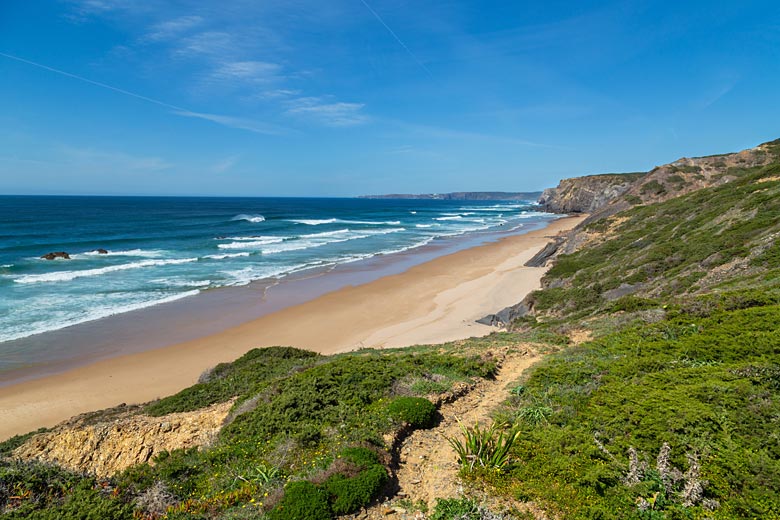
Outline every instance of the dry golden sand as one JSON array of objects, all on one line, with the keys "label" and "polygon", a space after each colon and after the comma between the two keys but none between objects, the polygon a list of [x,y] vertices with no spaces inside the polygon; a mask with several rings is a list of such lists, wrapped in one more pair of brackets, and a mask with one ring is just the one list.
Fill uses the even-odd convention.
[{"label": "dry golden sand", "polygon": [[385,277],[363,285],[346,287],[302,304],[294,306],[208,336],[158,349],[100,361],[59,374],[0,388],[0,440],[44,426],[49,427],[77,414],[114,406],[120,403],[140,403],[174,393],[194,383],[203,371],[221,362],[233,360],[252,348],[275,345],[290,345],[328,354],[364,347],[401,346],[425,343],[435,343],[489,334],[493,328],[473,323],[476,319],[518,302],[529,292],[538,287],[546,268],[527,268],[522,265],[549,241],[549,237],[578,224],[585,217],[568,217],[554,221],[546,228],[444,256],[414,267],[400,274]]}]

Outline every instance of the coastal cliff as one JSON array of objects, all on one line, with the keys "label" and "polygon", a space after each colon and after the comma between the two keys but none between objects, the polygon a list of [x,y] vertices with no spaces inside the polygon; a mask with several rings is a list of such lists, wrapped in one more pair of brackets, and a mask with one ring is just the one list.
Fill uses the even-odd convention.
[{"label": "coastal cliff", "polygon": [[775,162],[780,154],[780,140],[775,140],[739,152],[692,158],[683,157],[671,163],[659,166],[645,173],[606,174],[577,177],[562,180],[557,187],[545,189],[538,201],[547,211],[555,213],[587,213],[592,214],[585,224],[596,221],[637,205],[661,202],[705,188],[726,184],[738,178],[747,170]]},{"label": "coastal cliff", "polygon": [[609,174],[595,175],[565,179],[561,181],[557,187],[545,189],[538,201],[546,211],[554,213],[590,213],[626,192],[645,173],[630,173],[628,174]]}]

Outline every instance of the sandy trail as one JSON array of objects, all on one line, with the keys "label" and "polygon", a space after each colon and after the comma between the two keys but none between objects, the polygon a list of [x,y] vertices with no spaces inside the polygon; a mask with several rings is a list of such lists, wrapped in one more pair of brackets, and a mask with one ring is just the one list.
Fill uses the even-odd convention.
[{"label": "sandy trail", "polygon": [[386,518],[390,515],[401,520],[424,518],[420,513],[406,510],[398,506],[398,499],[414,503],[425,502],[431,511],[437,499],[459,497],[463,495],[463,487],[458,476],[459,468],[456,455],[446,438],[461,436],[460,423],[471,427],[476,421],[483,425],[490,425],[490,414],[509,396],[508,386],[519,378],[524,371],[542,358],[529,348],[520,346],[512,353],[505,356],[495,380],[481,380],[464,396],[440,407],[441,421],[436,427],[426,430],[415,430],[400,446],[400,463],[396,473],[399,491],[391,502],[374,505],[359,518]]}]

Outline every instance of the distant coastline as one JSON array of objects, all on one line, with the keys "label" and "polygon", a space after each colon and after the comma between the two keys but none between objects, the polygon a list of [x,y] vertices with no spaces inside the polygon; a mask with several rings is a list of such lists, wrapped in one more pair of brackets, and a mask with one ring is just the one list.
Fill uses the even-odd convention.
[{"label": "distant coastline", "polygon": [[364,195],[357,197],[364,199],[408,199],[417,200],[421,199],[428,200],[451,200],[494,201],[537,201],[542,194],[541,190],[534,192],[462,192],[440,193],[416,194],[394,194],[372,195]]}]

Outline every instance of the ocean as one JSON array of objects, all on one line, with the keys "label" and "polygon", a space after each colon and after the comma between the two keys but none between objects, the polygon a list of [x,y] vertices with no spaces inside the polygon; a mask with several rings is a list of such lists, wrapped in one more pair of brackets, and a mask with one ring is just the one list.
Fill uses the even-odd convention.
[{"label": "ocean", "polygon": [[[3,343],[197,295],[204,291],[270,279],[279,280],[303,271],[321,269],[422,248],[437,241],[498,231],[515,232],[536,227],[555,216],[539,211],[534,202],[350,199],[267,198],[91,197],[1,196],[0,201],[0,357]],[[42,254],[65,251],[71,259],[42,260]]]}]

